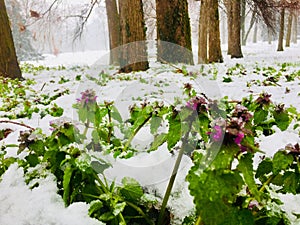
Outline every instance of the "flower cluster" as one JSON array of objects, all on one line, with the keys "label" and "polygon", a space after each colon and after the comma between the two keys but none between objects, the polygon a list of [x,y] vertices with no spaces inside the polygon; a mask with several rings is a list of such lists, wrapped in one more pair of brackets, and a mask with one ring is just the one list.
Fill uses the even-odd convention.
[{"label": "flower cluster", "polygon": [[206,112],[207,110],[207,102],[205,98],[204,97],[200,97],[196,96],[197,97],[194,97],[187,102],[186,107],[198,112],[204,112],[202,111]]},{"label": "flower cluster", "polygon": [[81,93],[81,98],[78,98],[76,99],[78,103],[81,103],[83,105],[96,103],[97,96],[96,95],[94,90],[91,90],[87,89],[86,91],[82,92]]}]

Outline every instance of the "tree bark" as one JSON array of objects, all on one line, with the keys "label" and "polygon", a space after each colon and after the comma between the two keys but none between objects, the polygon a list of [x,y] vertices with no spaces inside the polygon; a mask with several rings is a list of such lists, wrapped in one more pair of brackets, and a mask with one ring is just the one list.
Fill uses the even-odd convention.
[{"label": "tree bark", "polygon": [[119,65],[119,54],[117,46],[118,48],[120,45],[120,23],[118,10],[116,0],[105,0],[107,17],[108,23],[109,38],[110,52],[110,64]]},{"label": "tree bark", "polygon": [[190,21],[188,11],[188,4],[187,0],[156,0],[157,29],[157,36],[158,44],[157,49],[157,55],[158,61],[164,62],[193,64],[193,58],[191,42],[191,32]]},{"label": "tree bark", "polygon": [[233,46],[232,45],[231,54],[231,58],[242,58],[243,56],[241,48],[241,22],[240,24],[241,18],[241,0],[232,0],[232,37],[231,35],[232,40],[231,42]]},{"label": "tree bark", "polygon": [[287,28],[286,41],[286,45],[284,46],[289,47],[290,47],[291,37],[292,28],[293,14],[292,9],[290,9],[289,12],[288,23]]},{"label": "tree bark", "polygon": [[281,51],[285,50],[283,48],[284,30],[285,14],[285,9],[283,6],[282,9],[280,11],[280,29],[279,33],[278,46],[277,51]]},{"label": "tree bark", "polygon": [[255,22],[253,36],[253,43],[257,43],[257,36],[258,30],[258,26],[257,22]]},{"label": "tree bark", "polygon": [[297,11],[294,11],[293,14],[293,20],[292,25],[293,23],[292,41],[295,44],[297,44],[298,28],[298,15]]},{"label": "tree bark", "polygon": [[246,32],[246,27],[245,29],[246,25],[246,0],[241,0],[241,35],[242,45],[244,46],[246,45],[246,41],[247,39],[245,38]]},{"label": "tree bark", "polygon": [[21,72],[17,59],[12,33],[10,27],[9,21],[4,0],[0,0],[0,75],[6,77],[13,78],[13,79],[17,78],[22,79]]},{"label": "tree bark", "polygon": [[209,18],[208,22],[209,26],[208,28],[209,32],[208,34],[209,38],[208,45],[208,59],[209,63],[218,62],[223,62],[223,60],[221,48],[220,31],[219,24],[219,19],[218,0],[209,0],[209,7],[208,5],[209,11]]},{"label": "tree bark", "polygon": [[120,25],[121,33],[120,59],[120,72],[128,73],[134,71],[147,70],[149,67],[146,40],[146,31],[143,13],[143,9],[142,0],[119,0]]},{"label": "tree bark", "polygon": [[227,21],[228,39],[228,47],[227,54],[230,55],[232,54],[233,50],[232,51],[233,46],[233,42],[234,40],[232,36],[233,36],[233,12],[232,10],[233,0],[224,0],[225,8],[226,6],[227,16]]},{"label": "tree bark", "polygon": [[200,11],[199,26],[199,30],[198,49],[198,63],[200,64],[209,62],[208,61],[208,51],[207,53],[208,48],[207,43],[208,39],[207,30],[208,12],[207,0],[201,0]]}]

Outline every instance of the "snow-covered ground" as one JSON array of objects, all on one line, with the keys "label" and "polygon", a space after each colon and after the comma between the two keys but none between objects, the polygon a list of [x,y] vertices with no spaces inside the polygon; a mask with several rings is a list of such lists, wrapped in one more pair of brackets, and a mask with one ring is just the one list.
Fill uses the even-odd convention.
[{"label": "snow-covered ground", "polygon": [[[129,75],[118,75],[115,68],[104,65],[108,58],[106,52],[97,52],[65,53],[57,56],[47,55],[45,60],[31,63],[48,66],[59,66],[63,65],[69,68],[74,68],[79,65],[84,69],[75,69],[42,71],[36,75],[24,73],[24,77],[36,80],[38,82],[32,87],[36,90],[42,90],[45,94],[54,92],[57,87],[61,90],[68,89],[70,94],[58,98],[55,102],[64,109],[64,117],[76,120],[77,116],[72,106],[82,91],[93,88],[98,96],[98,101],[113,100],[123,116],[126,117],[128,110],[128,106],[142,98],[162,100],[169,103],[174,101],[174,97],[182,97],[181,89],[184,83],[191,82],[196,90],[204,93],[209,97],[216,99],[226,96],[234,100],[239,100],[243,97],[258,94],[264,91],[272,94],[272,100],[278,103],[284,103],[288,106],[293,105],[300,112],[299,78],[292,82],[278,81],[279,85],[273,86],[245,85],[254,81],[266,78],[253,73],[257,65],[261,67],[274,67],[279,68],[279,64],[286,62],[294,64],[294,69],[300,70],[300,44],[294,45],[282,52],[276,52],[276,44],[259,43],[243,47],[244,59],[231,59],[224,53],[224,64],[187,66],[187,71],[199,74],[194,78],[174,72],[174,67],[167,65],[160,65],[151,60],[151,69],[144,72],[139,72]],[[85,224],[92,225],[101,223],[88,217],[88,205],[81,203],[75,203],[65,209],[62,199],[56,192],[56,185],[51,176],[41,182],[39,187],[30,190],[24,181],[22,169],[13,164],[1,178],[0,187],[0,225],[13,225],[17,224],[36,225],[48,224],[63,225]],[[124,176],[129,176],[137,179],[140,183],[161,196],[163,195],[176,157],[162,148],[161,150],[150,154],[142,152],[130,160],[107,158],[114,166],[106,171],[107,178],[119,181]],[[192,164],[188,157],[183,158],[173,195],[170,200],[170,205],[176,215],[180,217],[188,214],[193,207],[192,199],[189,195],[184,177]],[[270,137],[259,140],[261,149],[270,155],[287,144],[300,142],[299,134],[291,128],[284,132],[279,131]],[[41,119],[35,113],[31,119],[19,119],[24,123],[33,127],[41,127],[45,133],[49,133],[49,122],[54,119],[49,115]],[[228,83],[222,82],[228,69],[239,64],[243,65],[247,75],[237,76],[232,76],[233,82]],[[290,195],[284,198],[286,208],[291,212],[299,212],[300,206],[300,198]],[[105,76],[101,78],[102,86],[97,85],[87,77],[97,77],[102,70],[124,79],[106,80]],[[19,131],[26,129],[15,125],[9,125],[14,132],[1,142],[5,144],[17,143]],[[146,131],[140,133],[134,140],[135,144],[142,146],[148,145],[152,138],[145,135]],[[61,84],[56,83],[62,78],[71,80]],[[13,147],[9,155],[17,155]],[[76,80],[75,76],[81,76],[81,81]],[[8,125],[0,123],[0,129]],[[182,69],[182,64],[176,66]],[[210,74],[205,74],[210,70]],[[213,71],[218,71],[215,75]],[[129,81],[126,76],[130,77]]]}]

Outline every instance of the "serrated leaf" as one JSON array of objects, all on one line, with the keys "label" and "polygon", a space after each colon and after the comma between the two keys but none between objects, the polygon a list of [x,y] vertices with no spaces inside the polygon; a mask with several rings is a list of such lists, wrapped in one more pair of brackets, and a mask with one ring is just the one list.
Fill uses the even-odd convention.
[{"label": "serrated leaf", "polygon": [[116,216],[120,214],[124,209],[126,207],[126,203],[124,202],[120,203],[117,203],[114,207],[113,211],[113,215]]},{"label": "serrated leaf", "polygon": [[153,116],[151,119],[150,124],[150,128],[151,134],[155,134],[160,126],[162,121],[162,118],[160,117]]},{"label": "serrated leaf", "polygon": [[39,162],[38,155],[36,154],[29,154],[29,155],[25,157],[25,158],[31,167],[35,167]]},{"label": "serrated leaf", "polygon": [[270,158],[267,158],[263,160],[258,166],[255,176],[256,178],[260,178],[264,175],[266,175],[272,172],[273,168],[273,164]]},{"label": "serrated leaf", "polygon": [[281,170],[285,170],[293,163],[294,157],[292,155],[288,154],[287,154],[283,151],[279,151],[277,152],[276,152],[273,158],[273,172],[276,176]]},{"label": "serrated leaf", "polygon": [[64,171],[63,182],[63,188],[64,190],[63,195],[63,199],[66,206],[70,204],[70,183],[73,172],[73,168],[71,166],[67,166]]},{"label": "serrated leaf", "polygon": [[169,126],[167,138],[168,150],[171,150],[178,142],[181,138],[181,120],[180,120],[178,115],[174,118],[170,117],[169,120]]},{"label": "serrated leaf", "polygon": [[107,212],[103,214],[99,217],[99,219],[100,221],[107,222],[115,218],[115,217],[111,212]]},{"label": "serrated leaf", "polygon": [[110,167],[110,164],[106,163],[102,163],[104,162],[100,163],[99,161],[92,161],[91,164],[91,166],[96,173],[100,174],[101,172],[101,175],[104,171],[105,170]]},{"label": "serrated leaf", "polygon": [[165,133],[161,133],[163,134],[160,134],[154,137],[154,139],[149,150],[150,151],[154,151],[158,149],[158,147],[165,143],[167,139],[167,134]]},{"label": "serrated leaf", "polygon": [[256,182],[255,182],[254,178],[253,163],[252,154],[248,153],[248,154],[242,156],[239,160],[239,162],[238,169],[242,172],[244,180],[248,187],[250,192],[255,198],[259,203],[261,200],[261,196],[259,191],[257,188]]},{"label": "serrated leaf", "polygon": [[288,113],[284,111],[280,112],[279,113],[275,111],[273,114],[276,124],[281,131],[283,131],[287,129],[290,123],[290,119]]},{"label": "serrated leaf", "polygon": [[254,122],[257,124],[259,124],[267,120],[268,112],[269,111],[262,110],[258,110],[260,111],[256,111],[254,114]]},{"label": "serrated leaf", "polygon": [[120,192],[125,199],[129,201],[136,202],[140,200],[140,198],[144,195],[142,187],[140,185],[135,179],[127,177],[124,177],[122,180],[123,187],[120,188]]},{"label": "serrated leaf", "polygon": [[112,118],[120,123],[122,123],[123,122],[122,117],[118,110],[115,106],[112,106],[111,112],[111,116]]},{"label": "serrated leaf", "polygon": [[95,200],[90,203],[90,207],[88,212],[89,216],[90,216],[97,211],[98,211],[103,207],[103,203],[99,200]]}]

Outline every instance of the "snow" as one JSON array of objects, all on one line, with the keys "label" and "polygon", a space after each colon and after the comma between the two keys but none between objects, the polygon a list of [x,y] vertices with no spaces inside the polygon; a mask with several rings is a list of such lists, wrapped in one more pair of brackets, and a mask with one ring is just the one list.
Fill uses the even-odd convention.
[{"label": "snow", "polygon": [[[288,106],[293,105],[300,112],[299,95],[299,80],[292,82],[279,82],[282,86],[260,86],[254,85],[247,87],[245,82],[264,78],[252,73],[256,65],[263,66],[277,66],[278,63],[293,62],[299,66],[295,67],[300,70],[300,44],[294,45],[282,52],[276,52],[276,42],[271,45],[262,42],[243,47],[244,59],[229,59],[225,52],[223,54],[225,62],[221,64],[205,65],[205,68],[217,69],[218,75],[214,80],[211,75],[194,78],[186,77],[174,72],[174,68],[167,65],[161,65],[152,61],[150,70],[143,72],[136,72],[128,76],[136,78],[129,81],[116,80],[101,80],[104,84],[100,87],[88,79],[86,74],[97,78],[102,69],[113,75],[117,70],[106,65],[108,61],[107,52],[101,51],[95,51],[60,54],[56,56],[46,55],[45,60],[31,63],[52,67],[64,65],[70,68],[80,65],[85,70],[75,69],[42,71],[36,75],[24,74],[25,78],[35,79],[38,83],[32,87],[37,91],[44,87],[42,93],[53,93],[55,89],[63,90],[68,89],[70,93],[55,100],[58,105],[64,108],[64,117],[73,120],[77,119],[76,111],[71,107],[82,91],[92,88],[97,92],[99,102],[105,101],[114,101],[124,119],[128,114],[128,106],[134,102],[138,102],[139,98],[155,99],[171,103],[175,101],[174,97],[183,97],[180,89],[184,83],[189,82],[193,84],[194,88],[212,98],[217,99],[227,95],[230,99],[239,100],[243,97],[252,94],[258,94],[264,91],[272,94],[272,99],[278,103],[284,103]],[[88,217],[88,205],[81,203],[75,203],[66,208],[61,198],[56,192],[55,178],[50,175],[38,181],[40,186],[31,190],[24,182],[23,171],[14,164],[6,172],[1,178],[0,187],[0,225],[16,224],[37,225],[41,224],[70,225],[82,224],[95,225],[101,223]],[[149,154],[142,151],[136,156],[128,160],[122,159],[115,159],[110,156],[106,156],[106,160],[112,163],[113,167],[107,170],[105,174],[108,180],[115,180],[119,182],[125,175],[135,178],[144,186],[151,191],[156,192],[159,196],[163,195],[177,155],[170,154],[163,145],[160,150]],[[184,156],[176,181],[174,193],[171,197],[169,204],[176,216],[181,217],[187,215],[193,208],[193,203],[188,191],[185,177],[192,163],[188,157]],[[299,135],[296,131],[289,129],[283,133],[279,131],[269,137],[258,140],[263,151],[270,157],[278,149],[283,148],[286,144],[300,142]],[[18,121],[34,127],[39,127],[43,129],[44,133],[49,134],[49,123],[54,119],[49,115],[41,119],[35,113],[32,119],[19,119]],[[238,63],[244,65],[248,76],[232,77],[234,81],[230,83],[221,82],[228,68],[236,65]],[[290,195],[284,197],[285,207],[290,212],[299,212],[300,204],[300,197]],[[26,128],[15,125],[0,124],[0,128],[9,127],[15,131],[0,143],[6,144],[17,143],[19,131]],[[146,136],[147,130],[143,130],[134,138],[134,143],[143,149],[152,140],[152,136]],[[201,65],[187,66],[187,71],[201,72]],[[58,86],[57,82],[62,77],[71,80]],[[16,148],[10,148],[9,156],[16,156]],[[81,81],[74,80],[77,75],[81,75]],[[291,92],[286,93],[287,86]],[[167,82],[168,86],[160,85]],[[183,65],[177,65],[180,69]],[[115,76],[127,76],[115,74]],[[56,83],[50,83],[54,79]]]}]

